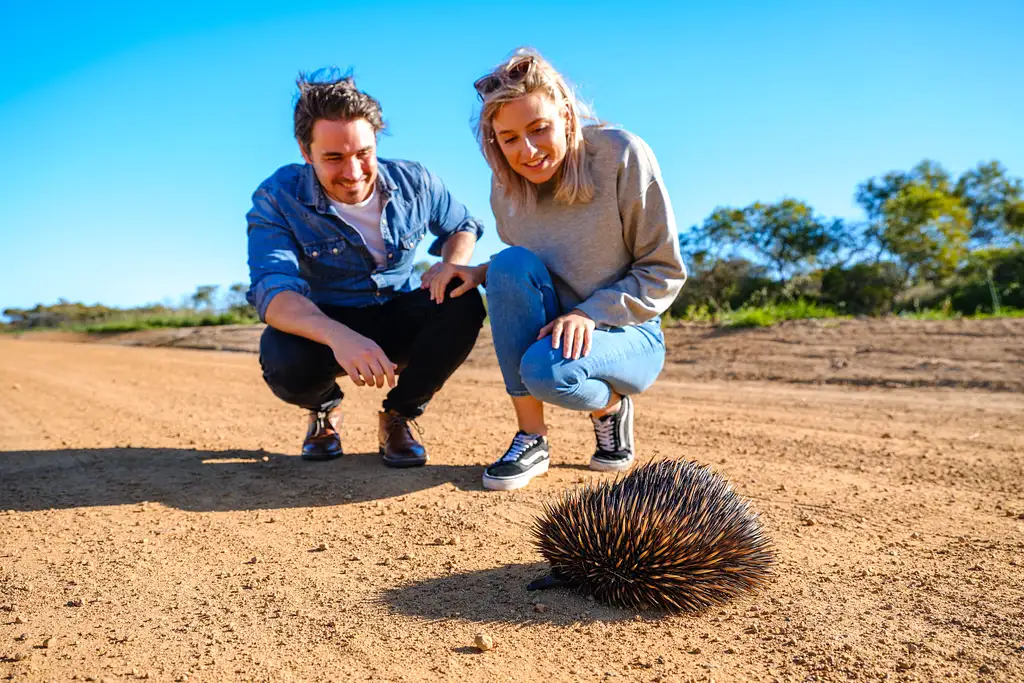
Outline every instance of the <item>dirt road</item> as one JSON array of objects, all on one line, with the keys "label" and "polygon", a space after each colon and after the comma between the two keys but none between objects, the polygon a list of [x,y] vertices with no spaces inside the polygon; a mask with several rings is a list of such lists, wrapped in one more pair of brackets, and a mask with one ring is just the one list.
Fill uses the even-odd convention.
[{"label": "dirt road", "polygon": [[[524,491],[484,492],[480,469],[505,448],[514,428],[486,338],[420,421],[433,460],[423,470],[391,471],[377,463],[374,428],[381,392],[350,387],[346,401],[345,459],[312,465],[295,457],[304,418],[265,389],[253,354],[0,339],[0,675],[19,680],[228,680],[521,681],[1024,680],[1024,366],[1023,327],[973,328],[889,349],[875,333],[874,351],[857,351],[856,330],[848,328],[804,347],[793,330],[714,338],[706,330],[683,343],[675,332],[672,360],[659,384],[637,400],[640,457],[686,457],[714,465],[755,503],[779,549],[778,575],[765,593],[694,617],[612,610],[565,591],[541,594],[548,610],[536,612],[525,583],[545,572],[527,531],[542,502],[568,487],[602,476],[585,469],[593,438],[584,416],[552,410],[553,468]],[[470,646],[478,632],[490,633],[498,647],[481,655]],[[828,381],[845,373],[878,381]],[[827,347],[828,353],[770,352]]]}]

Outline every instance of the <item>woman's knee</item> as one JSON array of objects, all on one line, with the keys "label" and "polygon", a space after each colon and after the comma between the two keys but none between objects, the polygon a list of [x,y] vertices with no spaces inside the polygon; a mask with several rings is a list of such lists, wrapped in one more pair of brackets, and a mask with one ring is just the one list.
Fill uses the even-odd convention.
[{"label": "woman's knee", "polygon": [[565,360],[560,349],[552,349],[550,339],[546,338],[531,345],[524,355],[520,364],[520,375],[524,384],[533,396],[545,402],[560,405],[575,394],[581,382],[585,377],[580,364]]},{"label": "woman's knee", "polygon": [[518,289],[523,281],[533,274],[546,271],[545,267],[537,255],[523,247],[513,246],[505,249],[493,256],[488,266],[486,287],[489,295],[493,295],[494,288],[501,289],[506,285],[511,285],[513,289]]}]

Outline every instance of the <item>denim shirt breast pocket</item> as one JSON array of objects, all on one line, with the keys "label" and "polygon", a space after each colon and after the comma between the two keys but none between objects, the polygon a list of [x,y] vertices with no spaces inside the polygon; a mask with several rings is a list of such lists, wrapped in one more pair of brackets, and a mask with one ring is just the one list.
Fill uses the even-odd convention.
[{"label": "denim shirt breast pocket", "polygon": [[357,273],[366,271],[366,267],[360,254],[342,237],[321,238],[302,244],[302,269],[311,284],[323,284],[341,281],[350,278]]},{"label": "denim shirt breast pocket", "polygon": [[413,258],[413,254],[427,229],[427,222],[420,201],[411,201],[401,197],[391,197],[385,206],[382,219],[387,225],[396,247],[396,252],[392,268],[400,267]]}]

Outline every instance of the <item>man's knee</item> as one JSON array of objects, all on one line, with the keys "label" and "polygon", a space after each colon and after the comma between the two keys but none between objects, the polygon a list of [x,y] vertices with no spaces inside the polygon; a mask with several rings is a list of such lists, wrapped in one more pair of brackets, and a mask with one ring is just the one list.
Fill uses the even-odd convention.
[{"label": "man's knee", "polygon": [[451,297],[451,291],[462,283],[456,282],[448,287],[447,295],[441,307],[443,315],[461,323],[465,323],[469,327],[477,330],[481,327],[486,316],[486,311],[481,294],[478,288],[474,288],[456,297]]},{"label": "man's knee", "polygon": [[327,361],[332,354],[329,348],[306,339],[280,331],[268,326],[261,337],[260,350],[260,361],[265,381],[278,396],[288,400],[283,394],[288,395],[303,394],[321,387],[328,383],[333,382],[336,372]]}]

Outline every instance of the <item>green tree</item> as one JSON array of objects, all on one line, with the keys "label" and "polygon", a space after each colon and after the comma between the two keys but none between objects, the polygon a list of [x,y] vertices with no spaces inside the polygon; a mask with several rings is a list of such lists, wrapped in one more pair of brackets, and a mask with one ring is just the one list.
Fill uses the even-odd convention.
[{"label": "green tree", "polygon": [[248,301],[246,297],[249,287],[246,283],[239,282],[230,285],[227,296],[227,307],[229,311],[237,315],[256,319],[257,315],[255,308]]},{"label": "green tree", "polygon": [[190,300],[193,307],[198,309],[202,307],[211,308],[214,306],[216,293],[219,288],[219,285],[202,285],[197,287],[196,291],[190,296]]},{"label": "green tree", "polygon": [[879,226],[878,239],[885,250],[899,258],[908,276],[915,279],[936,282],[952,274],[968,255],[967,244],[971,230],[970,214],[957,197],[942,189],[918,181],[905,186],[882,204],[883,223]]},{"label": "green tree", "polygon": [[967,244],[972,232],[971,214],[959,196],[949,173],[938,163],[925,159],[909,171],[893,171],[879,178],[871,178],[857,187],[856,200],[868,216],[868,226],[865,232],[866,238],[875,245],[875,263],[889,258],[899,263],[908,278],[926,281],[938,281],[955,271],[967,254]]},{"label": "green tree", "polygon": [[1018,178],[1010,177],[1005,167],[997,161],[991,161],[964,172],[957,181],[954,192],[968,210],[972,224],[970,237],[975,247],[1004,246],[1015,242],[1024,244],[1024,183]]},{"label": "green tree", "polygon": [[784,279],[838,257],[846,229],[842,221],[828,219],[815,215],[812,208],[802,201],[787,198],[773,204],[757,202],[743,208],[718,207],[700,226],[696,226],[681,238],[681,248],[697,258],[704,258],[709,254],[722,258],[736,259],[753,254],[766,263],[778,278]]}]

